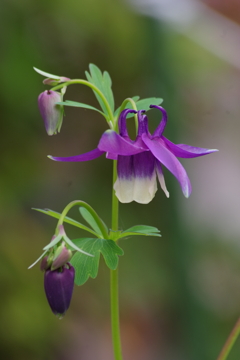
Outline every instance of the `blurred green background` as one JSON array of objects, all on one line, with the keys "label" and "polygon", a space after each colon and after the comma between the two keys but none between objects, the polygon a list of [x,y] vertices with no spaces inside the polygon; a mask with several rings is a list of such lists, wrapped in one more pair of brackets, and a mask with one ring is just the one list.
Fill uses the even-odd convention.
[{"label": "blurred green background", "polygon": [[[127,97],[137,95],[141,97],[162,97],[169,116],[169,122],[165,133],[173,142],[220,149],[219,153],[200,158],[183,161],[192,182],[193,192],[188,201],[184,198],[175,178],[166,172],[166,182],[171,195],[168,200],[160,189],[150,205],[124,204],[120,205],[120,227],[125,229],[135,224],[147,224],[161,228],[162,238],[133,238],[121,242],[126,255],[120,259],[120,298],[123,351],[125,360],[206,360],[215,359],[240,313],[239,180],[240,173],[239,158],[240,73],[239,69],[218,58],[186,36],[177,32],[165,23],[139,13],[137,7],[120,0],[62,1],[0,0],[0,63],[1,85],[0,91],[1,133],[0,222],[1,226],[0,271],[1,296],[0,305],[0,359],[37,360],[109,360],[113,359],[111,343],[109,308],[109,273],[102,261],[98,277],[75,289],[70,310],[61,322],[51,313],[43,289],[43,275],[36,266],[31,270],[26,269],[40,254],[43,247],[52,237],[56,224],[54,219],[33,211],[31,207],[48,208],[61,212],[67,203],[77,198],[89,202],[110,226],[111,186],[111,162],[103,157],[88,163],[58,163],[48,160],[47,155],[66,156],[75,155],[95,148],[106,125],[99,114],[83,109],[67,108],[61,133],[57,136],[47,137],[37,106],[37,96],[45,89],[42,77],[33,71],[33,66],[48,72],[72,78],[83,78],[90,62],[111,74],[116,107]],[[71,86],[64,99],[85,102],[96,106],[96,100],[88,88]],[[239,2],[229,1],[227,6],[221,6],[224,2],[208,1],[211,6],[219,5],[218,11],[229,16],[239,13]],[[236,360],[240,359],[240,340],[228,359]],[[152,112],[150,116],[152,130],[158,123],[157,112]],[[65,226],[68,234],[74,236],[75,230]],[[70,216],[78,218],[78,213],[73,211]]]}]

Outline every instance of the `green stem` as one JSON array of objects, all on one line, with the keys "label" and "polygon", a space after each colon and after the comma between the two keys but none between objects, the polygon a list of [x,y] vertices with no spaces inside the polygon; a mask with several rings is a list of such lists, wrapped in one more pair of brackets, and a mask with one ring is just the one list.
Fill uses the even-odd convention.
[{"label": "green stem", "polygon": [[[110,286],[111,308],[111,316],[112,336],[114,355],[115,360],[122,360],[121,341],[120,334],[119,313],[118,278],[118,269],[114,270],[110,270]],[[112,230],[117,231],[118,229],[118,200],[113,189],[112,196]],[[114,160],[113,165],[113,183],[115,183],[117,176],[117,162],[118,161]]]},{"label": "green stem", "polygon": [[240,318],[239,318],[236,323],[230,334],[225,343],[217,359],[218,360],[226,360],[236,340],[240,333]]},{"label": "green stem", "polygon": [[118,269],[114,270],[110,270],[110,274],[111,276],[110,280],[111,292],[111,318],[112,332],[112,336],[114,355],[115,360],[122,360],[121,341],[120,334],[119,313],[118,291]]},{"label": "green stem", "polygon": [[[58,90],[66,86],[74,84],[81,84],[90,87],[93,91],[99,95],[103,102],[106,107],[107,111],[109,115],[108,123],[111,123],[112,119],[114,119],[114,115],[108,102],[106,98],[102,92],[93,84],[86,80],[80,79],[74,79],[60,84],[56,86],[51,89],[53,91]],[[111,124],[111,128],[113,125],[114,124]]]},{"label": "green stem", "polygon": [[93,217],[95,220],[102,234],[105,239],[108,239],[108,234],[106,229],[100,218],[93,208],[90,205],[83,201],[79,200],[75,200],[75,201],[70,202],[65,208],[62,213],[57,224],[56,231],[57,233],[59,225],[62,225],[65,217],[72,207],[79,205],[85,208],[86,208]]},{"label": "green stem", "polygon": [[[118,216],[119,206],[118,199],[115,194],[115,191],[112,186],[112,226],[111,224],[113,232],[118,230]],[[113,163],[113,186],[117,178],[117,160],[114,160]]]}]

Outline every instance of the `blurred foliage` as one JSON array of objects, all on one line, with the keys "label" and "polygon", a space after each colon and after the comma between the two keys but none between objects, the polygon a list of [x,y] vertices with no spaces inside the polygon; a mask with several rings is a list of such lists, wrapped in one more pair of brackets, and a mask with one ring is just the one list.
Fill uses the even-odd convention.
[{"label": "blurred foliage", "polygon": [[[227,66],[184,38],[171,32],[168,28],[136,13],[121,0],[91,0],[79,2],[72,0],[32,1],[2,0],[0,7],[0,61],[1,83],[0,93],[1,125],[1,175],[0,179],[1,241],[0,263],[1,301],[0,355],[2,359],[71,360],[112,359],[109,313],[108,272],[102,261],[98,278],[87,282],[83,287],[75,288],[71,308],[61,322],[50,313],[43,289],[43,275],[37,268],[26,270],[52,236],[56,224],[55,220],[31,211],[31,207],[50,208],[60,212],[69,201],[79,198],[90,203],[106,222],[110,225],[111,187],[111,162],[102,157],[94,161],[85,163],[55,163],[46,158],[47,154],[63,156],[73,155],[91,150],[95,146],[106,127],[99,114],[83,109],[67,108],[61,133],[57,136],[47,137],[37,107],[37,95],[44,90],[41,77],[33,71],[32,66],[63,76],[83,78],[90,62],[110,72],[117,107],[126,96],[162,97],[170,118],[166,133],[174,142],[182,133],[181,142],[188,143],[191,135],[199,140],[199,146],[210,145],[202,143],[209,118],[201,116],[209,107],[213,113],[219,102],[212,79],[219,81],[232,72]],[[126,359],[205,360],[215,359],[240,311],[239,251],[218,240],[217,233],[195,234],[180,221],[182,208],[179,202],[185,201],[174,178],[166,173],[166,181],[171,193],[171,199],[166,199],[160,190],[148,206],[136,204],[120,205],[120,227],[124,229],[142,223],[160,228],[163,238],[121,240],[125,255],[120,261],[120,292],[123,347]],[[96,106],[96,100],[89,89],[73,86],[68,89],[65,99],[84,102]],[[239,359],[239,342],[232,354],[231,360]],[[152,114],[153,129],[159,120]],[[74,229],[67,228],[69,236],[74,235]],[[130,264],[130,257],[135,259],[134,269]],[[198,198],[194,194],[189,206]],[[134,245],[141,241],[142,249]],[[201,125],[198,134],[196,124]]]}]

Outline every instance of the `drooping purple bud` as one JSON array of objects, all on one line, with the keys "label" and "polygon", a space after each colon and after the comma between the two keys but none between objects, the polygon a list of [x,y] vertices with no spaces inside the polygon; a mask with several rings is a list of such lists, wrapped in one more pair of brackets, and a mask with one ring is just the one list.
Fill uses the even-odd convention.
[{"label": "drooping purple bud", "polygon": [[55,315],[61,319],[69,308],[72,296],[74,284],[75,270],[69,263],[60,268],[54,271],[48,270],[45,272],[44,281],[44,286],[47,299],[52,311]]},{"label": "drooping purple bud", "polygon": [[55,253],[54,256],[53,261],[51,266],[51,270],[55,270],[61,267],[65,264],[71,259],[72,255],[72,251],[66,248],[64,241],[58,248]]},{"label": "drooping purple bud", "polygon": [[63,106],[61,105],[57,105],[56,103],[60,102],[64,99],[62,99],[62,94],[59,93],[51,90],[47,90],[45,91],[39,95],[38,100],[38,104],[41,115],[44,121],[45,127],[48,135],[53,135],[60,131],[62,123],[63,117]]}]

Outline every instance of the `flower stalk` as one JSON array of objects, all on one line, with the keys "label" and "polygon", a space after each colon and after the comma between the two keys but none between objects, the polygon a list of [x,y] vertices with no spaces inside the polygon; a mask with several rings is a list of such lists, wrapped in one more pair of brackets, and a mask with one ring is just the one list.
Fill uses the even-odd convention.
[{"label": "flower stalk", "polygon": [[[120,332],[119,309],[119,304],[118,281],[118,268],[115,270],[110,270],[110,287],[111,309],[111,318],[112,336],[113,348],[115,360],[122,360],[121,339]],[[112,191],[112,230],[117,232],[118,228],[118,220],[119,202],[117,197],[116,197],[114,189]],[[113,162],[113,184],[115,183],[117,176],[117,162],[115,159]]]}]

